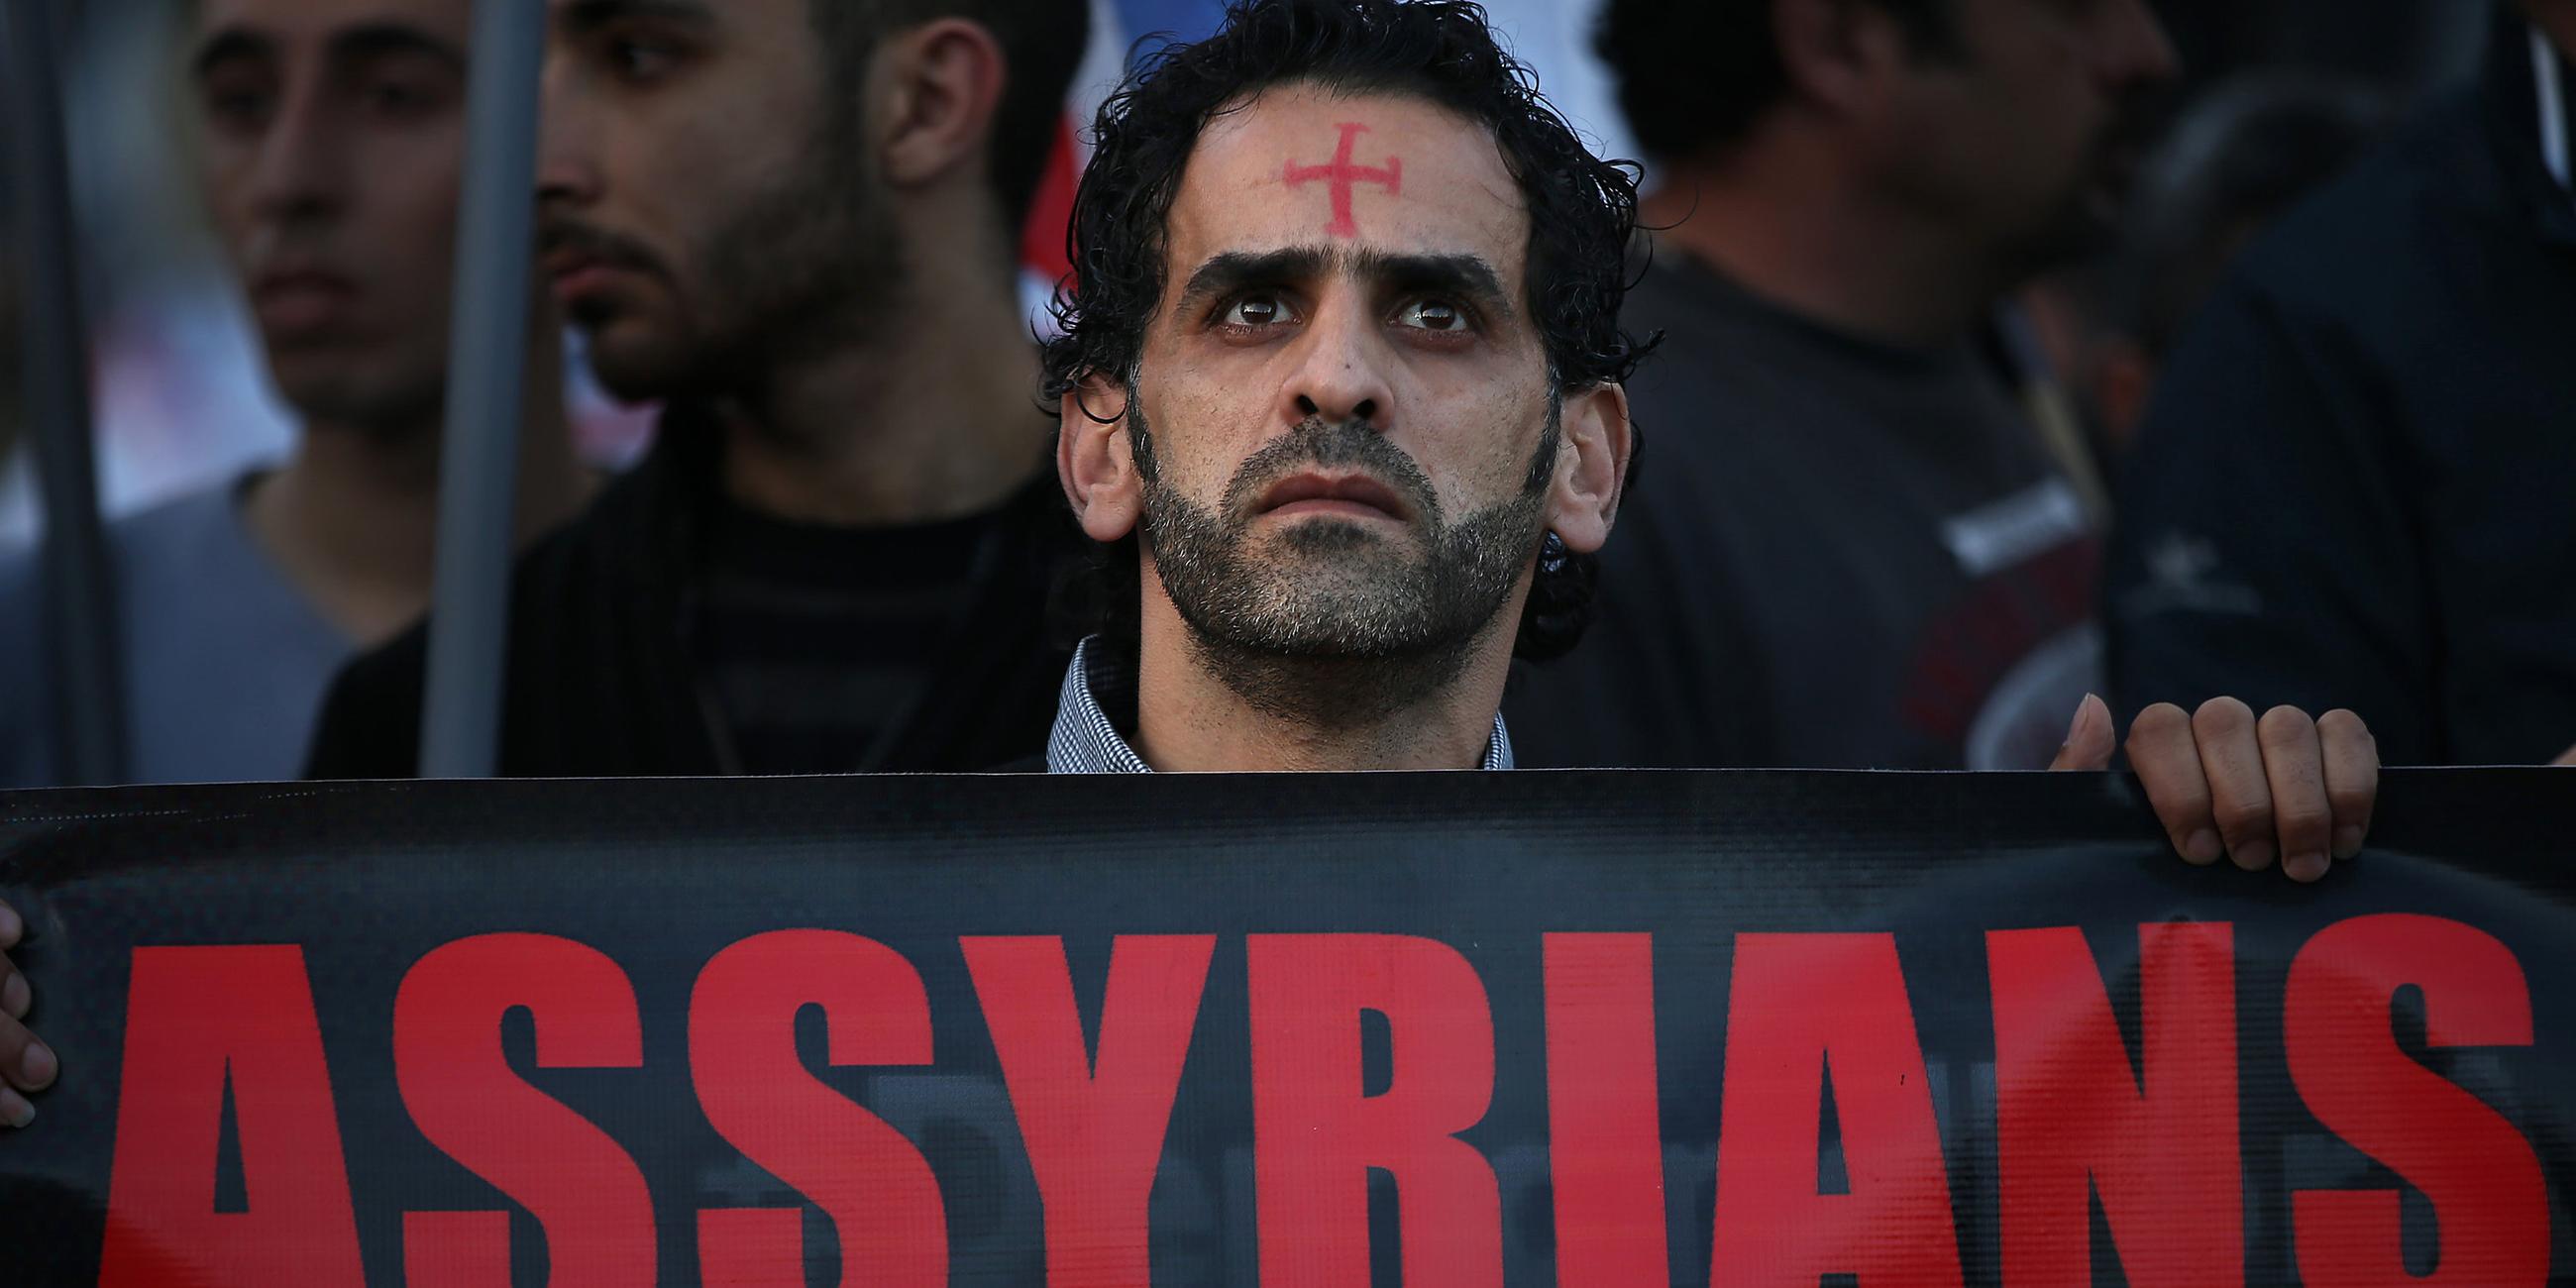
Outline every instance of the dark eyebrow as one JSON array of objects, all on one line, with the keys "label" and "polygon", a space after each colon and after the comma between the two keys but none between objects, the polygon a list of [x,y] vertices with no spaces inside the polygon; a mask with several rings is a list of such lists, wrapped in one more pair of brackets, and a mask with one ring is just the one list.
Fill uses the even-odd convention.
[{"label": "dark eyebrow", "polygon": [[1313,278],[1325,272],[1333,257],[1321,249],[1300,247],[1261,252],[1223,252],[1207,260],[1191,275],[1175,302],[1175,314],[1187,313],[1198,302],[1231,294],[1247,287]]},{"label": "dark eyebrow", "polygon": [[364,62],[394,56],[418,55],[433,58],[460,74],[466,69],[465,51],[420,29],[397,24],[368,24],[335,33],[328,44],[332,62]]},{"label": "dark eyebrow", "polygon": [[1388,289],[1446,294],[1463,298],[1494,318],[1508,320],[1514,312],[1496,269],[1480,256],[1464,253],[1400,253],[1369,249],[1354,250],[1296,247],[1263,252],[1224,252],[1210,258],[1192,274],[1175,301],[1174,315],[1185,315],[1202,302],[1252,287],[1312,279],[1334,270],[1346,271]]},{"label": "dark eyebrow", "polygon": [[576,0],[561,11],[558,23],[563,29],[576,34],[591,32],[622,20],[641,18],[671,20],[698,26],[712,26],[716,20],[713,11],[699,0]]},{"label": "dark eyebrow", "polygon": [[274,58],[276,43],[270,38],[239,27],[227,27],[208,36],[200,46],[190,65],[193,76],[202,79],[223,64],[244,60],[262,60]]},{"label": "dark eyebrow", "polygon": [[1402,254],[1360,249],[1352,254],[1352,268],[1357,274],[1393,288],[1464,297],[1495,318],[1509,319],[1514,313],[1494,266],[1474,254]]},{"label": "dark eyebrow", "polygon": [[[420,29],[392,22],[360,25],[334,34],[329,41],[329,58],[334,62],[361,62],[397,55],[419,55],[433,58],[461,74],[467,63],[463,50]],[[240,27],[228,27],[209,36],[191,63],[193,74],[201,79],[223,64],[246,59],[273,59],[278,51],[275,39]]]}]

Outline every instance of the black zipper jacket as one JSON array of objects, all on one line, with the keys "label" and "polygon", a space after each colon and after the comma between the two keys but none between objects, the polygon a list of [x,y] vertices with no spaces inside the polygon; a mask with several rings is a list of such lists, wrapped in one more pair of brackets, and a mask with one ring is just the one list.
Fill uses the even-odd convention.
[{"label": "black zipper jacket", "polygon": [[2252,704],[2354,709],[2371,725],[2387,763],[2542,763],[2576,744],[2576,194],[2547,161],[2576,91],[2565,52],[2536,48],[2526,23],[2501,19],[2481,86],[2433,109],[2396,140],[2265,233],[2186,335],[2163,377],[2121,492],[2106,584],[2113,682],[2124,710],[2231,694]]}]

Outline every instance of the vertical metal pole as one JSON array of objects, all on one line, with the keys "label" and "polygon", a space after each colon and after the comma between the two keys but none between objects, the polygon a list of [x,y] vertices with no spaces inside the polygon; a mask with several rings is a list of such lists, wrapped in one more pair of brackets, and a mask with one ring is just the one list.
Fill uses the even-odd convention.
[{"label": "vertical metal pole", "polygon": [[468,149],[456,261],[434,594],[429,639],[420,769],[426,777],[483,777],[496,769],[507,624],[516,460],[522,429],[522,394],[533,261],[535,158],[546,7],[542,0],[475,0],[468,108]]},{"label": "vertical metal pole", "polygon": [[49,683],[37,677],[7,677],[6,683],[45,683],[57,707],[58,771],[67,781],[98,785],[123,779],[124,698],[116,597],[98,507],[92,448],[86,323],[78,292],[78,266],[58,69],[60,49],[50,0],[0,1],[0,75],[9,119],[10,161],[21,216],[17,244],[23,298],[25,392],[30,440],[36,454],[45,518],[42,549],[44,630],[53,668]]}]

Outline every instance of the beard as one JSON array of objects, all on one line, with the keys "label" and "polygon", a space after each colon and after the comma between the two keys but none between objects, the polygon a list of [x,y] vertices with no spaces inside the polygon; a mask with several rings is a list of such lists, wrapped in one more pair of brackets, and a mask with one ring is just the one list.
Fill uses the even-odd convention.
[{"label": "beard", "polygon": [[852,125],[818,127],[791,173],[742,202],[698,247],[683,272],[664,276],[688,287],[673,292],[678,313],[670,333],[635,344],[598,344],[591,349],[591,363],[603,387],[623,399],[681,398],[763,400],[770,371],[867,343],[880,332],[905,279],[902,237]]},{"label": "beard", "polygon": [[2111,115],[2089,141],[2080,168],[2046,220],[2020,242],[2015,267],[2024,276],[2051,271],[2116,250],[2126,232],[2143,162],[2169,117],[2165,99],[2151,91],[2135,91],[2114,101]]},{"label": "beard", "polygon": [[[1311,418],[1254,452],[1236,471],[1213,510],[1162,484],[1146,417],[1132,387],[1127,406],[1145,507],[1141,537],[1201,664],[1255,709],[1329,728],[1368,722],[1425,700],[1457,679],[1532,562],[1543,534],[1546,488],[1560,440],[1560,405],[1552,396],[1547,423],[1520,494],[1449,521],[1430,482],[1412,458],[1362,422]],[[1417,530],[1391,537],[1378,525],[1328,516],[1302,519],[1265,538],[1251,532],[1260,495],[1282,477],[1311,466],[1361,470],[1403,495],[1417,517]]]}]

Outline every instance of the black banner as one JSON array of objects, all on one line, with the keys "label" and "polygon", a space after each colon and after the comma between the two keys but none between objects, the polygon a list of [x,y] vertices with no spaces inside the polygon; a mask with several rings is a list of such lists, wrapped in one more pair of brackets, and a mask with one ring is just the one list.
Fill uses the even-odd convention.
[{"label": "black banner", "polygon": [[1209,1284],[2512,1285],[2575,1282],[2576,1084],[2575,770],[2390,771],[2371,848],[2317,887],[2175,859],[2127,780],[2105,776],[1638,773],[547,782],[150,789],[0,794],[0,892],[28,916],[36,1026],[64,1069],[27,1131],[0,1134],[0,1283],[148,1285]]}]

